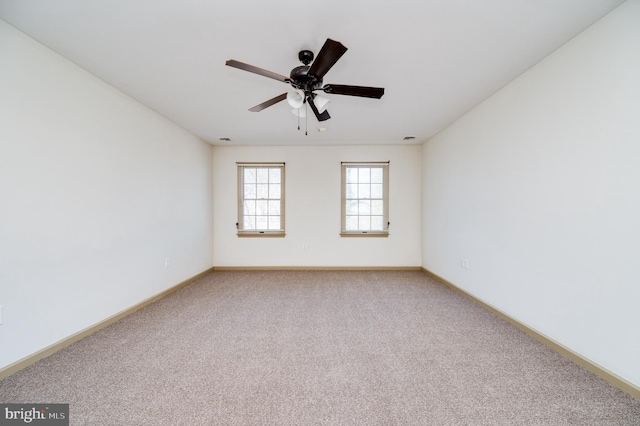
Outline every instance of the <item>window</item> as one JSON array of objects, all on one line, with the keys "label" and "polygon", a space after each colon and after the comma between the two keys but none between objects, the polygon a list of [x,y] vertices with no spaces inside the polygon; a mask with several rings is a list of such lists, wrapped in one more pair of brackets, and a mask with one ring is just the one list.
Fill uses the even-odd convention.
[{"label": "window", "polygon": [[285,237],[284,220],[284,190],[285,186],[284,163],[238,163],[238,221],[236,225],[239,237]]},{"label": "window", "polygon": [[364,236],[387,237],[389,224],[388,217],[388,166],[388,162],[372,163],[342,162],[342,236]]}]

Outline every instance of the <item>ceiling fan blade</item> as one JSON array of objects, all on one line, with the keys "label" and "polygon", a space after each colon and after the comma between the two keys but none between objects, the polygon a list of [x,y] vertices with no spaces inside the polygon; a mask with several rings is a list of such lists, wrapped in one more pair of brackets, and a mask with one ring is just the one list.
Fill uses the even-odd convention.
[{"label": "ceiling fan blade", "polygon": [[283,94],[277,96],[260,104],[253,107],[249,109],[249,111],[256,112],[258,112],[277,103],[282,101],[282,100],[286,99],[287,95],[287,93],[283,93]]},{"label": "ceiling fan blade", "polygon": [[327,39],[310,68],[307,74],[313,75],[321,80],[330,69],[347,50],[345,46],[339,42],[329,39]]},{"label": "ceiling fan blade", "polygon": [[227,60],[226,65],[243,70],[257,74],[287,83],[291,80],[283,75],[273,72],[251,65],[241,62],[234,60]]},{"label": "ceiling fan blade", "polygon": [[342,85],[326,84],[322,89],[325,93],[342,95],[346,95],[362,97],[375,98],[380,99],[384,94],[384,88],[380,88],[359,86]]},{"label": "ceiling fan blade", "polygon": [[323,111],[323,113],[319,113],[319,112],[313,100],[312,96],[307,96],[307,101],[318,121],[325,121],[331,118],[327,110]]}]

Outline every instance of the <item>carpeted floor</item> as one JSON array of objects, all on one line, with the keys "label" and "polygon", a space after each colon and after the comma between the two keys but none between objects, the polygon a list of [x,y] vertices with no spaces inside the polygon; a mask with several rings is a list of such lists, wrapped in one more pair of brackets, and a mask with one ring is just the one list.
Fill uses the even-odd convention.
[{"label": "carpeted floor", "polygon": [[161,300],[0,382],[0,402],[31,402],[70,403],[71,425],[522,425],[640,425],[640,402],[593,375],[424,273],[416,271],[215,271]]}]

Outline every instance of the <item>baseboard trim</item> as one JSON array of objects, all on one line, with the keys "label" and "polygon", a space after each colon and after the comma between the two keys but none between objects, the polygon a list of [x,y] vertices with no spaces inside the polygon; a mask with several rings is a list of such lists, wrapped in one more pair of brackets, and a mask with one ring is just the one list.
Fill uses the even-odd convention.
[{"label": "baseboard trim", "polygon": [[1,380],[30,365],[76,342],[121,319],[139,310],[144,307],[161,299],[208,273],[215,269],[212,267],[179,283],[143,301],[108,318],[63,339],[57,342],[0,369],[0,380]]},{"label": "baseboard trim", "polygon": [[216,271],[298,271],[368,271],[418,271],[423,268],[420,266],[378,266],[374,267],[370,266],[216,266],[212,268]]},{"label": "baseboard trim", "polygon": [[449,287],[465,296],[489,311],[500,317],[537,340],[579,365],[585,368],[624,392],[639,400],[640,400],[640,388],[632,383],[568,348],[549,337],[524,324],[505,313],[481,300],[447,280],[421,266],[421,270]]}]

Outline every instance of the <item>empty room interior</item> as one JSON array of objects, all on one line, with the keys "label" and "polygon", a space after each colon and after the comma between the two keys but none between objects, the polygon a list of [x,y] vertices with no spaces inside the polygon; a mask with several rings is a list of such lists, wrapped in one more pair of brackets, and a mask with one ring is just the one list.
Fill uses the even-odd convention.
[{"label": "empty room interior", "polygon": [[[0,0],[0,403],[67,403],[72,424],[144,424],[144,411],[161,413],[160,425],[196,423],[211,424],[640,424],[640,0],[474,1],[323,2],[316,4],[289,0],[228,2],[105,2]],[[453,371],[434,371],[447,363]]]}]

